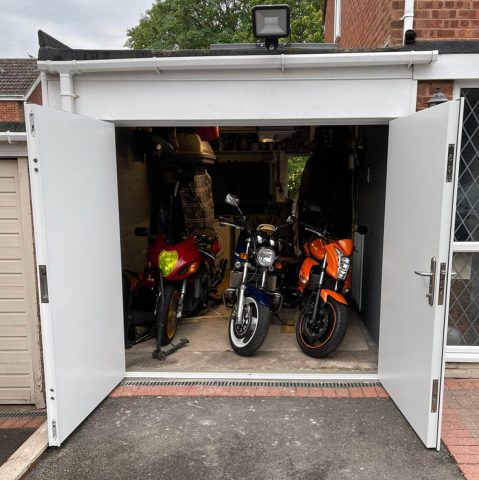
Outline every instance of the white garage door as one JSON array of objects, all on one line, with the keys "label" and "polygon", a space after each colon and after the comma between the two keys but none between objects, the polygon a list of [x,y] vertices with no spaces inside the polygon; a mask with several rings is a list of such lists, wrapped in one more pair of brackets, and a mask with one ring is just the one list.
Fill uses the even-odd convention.
[{"label": "white garage door", "polygon": [[33,249],[30,204],[28,189],[28,168],[26,159],[0,160],[0,403],[34,403],[42,407],[43,400],[41,396],[40,356],[38,324],[36,309]]}]

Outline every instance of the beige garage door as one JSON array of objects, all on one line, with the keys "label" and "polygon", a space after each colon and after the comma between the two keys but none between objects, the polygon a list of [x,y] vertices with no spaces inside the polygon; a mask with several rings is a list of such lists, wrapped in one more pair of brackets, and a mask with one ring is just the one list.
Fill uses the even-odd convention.
[{"label": "beige garage door", "polygon": [[40,358],[40,348],[36,294],[30,202],[28,180],[27,159],[0,159],[0,403],[33,403],[40,407],[43,403]]}]

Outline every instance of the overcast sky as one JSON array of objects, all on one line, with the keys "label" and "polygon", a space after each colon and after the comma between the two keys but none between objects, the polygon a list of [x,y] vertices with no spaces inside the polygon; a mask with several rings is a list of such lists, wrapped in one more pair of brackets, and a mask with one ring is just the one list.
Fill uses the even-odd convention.
[{"label": "overcast sky", "polygon": [[154,0],[0,0],[1,7],[0,16],[0,57],[25,57],[30,54],[36,57],[38,52],[37,30],[41,29],[65,44],[72,48],[101,49],[117,49],[122,48],[126,40],[126,29],[137,24],[141,16],[152,4]]}]

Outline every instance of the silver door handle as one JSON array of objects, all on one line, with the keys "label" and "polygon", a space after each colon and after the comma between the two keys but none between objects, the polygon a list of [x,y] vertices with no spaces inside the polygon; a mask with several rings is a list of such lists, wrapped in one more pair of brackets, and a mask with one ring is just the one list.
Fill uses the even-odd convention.
[{"label": "silver door handle", "polygon": [[436,268],[437,262],[436,257],[431,257],[431,265],[430,272],[425,272],[421,270],[415,270],[414,273],[419,276],[424,277],[429,277],[429,284],[428,293],[426,293],[426,297],[428,298],[428,302],[430,306],[434,306],[434,294],[436,279]]},{"label": "silver door handle", "polygon": [[426,277],[430,277],[434,276],[434,273],[432,272],[425,272],[421,270],[415,270],[414,273],[419,276]]}]

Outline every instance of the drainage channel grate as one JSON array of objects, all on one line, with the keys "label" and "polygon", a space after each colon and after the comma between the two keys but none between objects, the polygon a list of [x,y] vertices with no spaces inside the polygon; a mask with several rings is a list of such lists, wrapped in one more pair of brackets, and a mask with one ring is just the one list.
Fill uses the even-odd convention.
[{"label": "drainage channel grate", "polygon": [[25,417],[41,417],[46,416],[46,412],[42,411],[33,411],[29,412],[0,412],[0,418]]},{"label": "drainage channel grate", "polygon": [[194,380],[188,381],[153,381],[131,380],[125,380],[120,383],[120,386],[203,386],[226,387],[265,387],[308,388],[344,388],[367,387],[378,387],[382,385],[376,381],[365,381],[333,382],[311,381],[306,382],[292,381],[224,381],[218,380],[198,381]]}]

